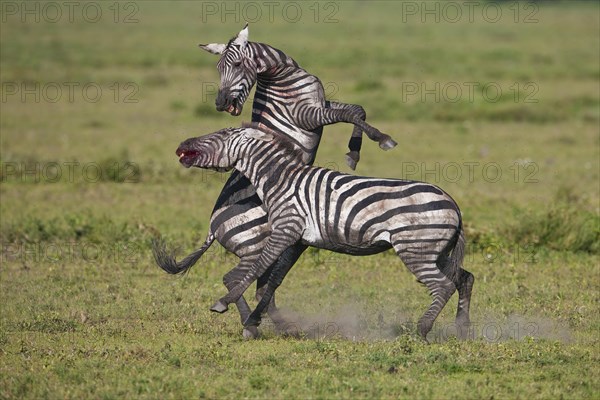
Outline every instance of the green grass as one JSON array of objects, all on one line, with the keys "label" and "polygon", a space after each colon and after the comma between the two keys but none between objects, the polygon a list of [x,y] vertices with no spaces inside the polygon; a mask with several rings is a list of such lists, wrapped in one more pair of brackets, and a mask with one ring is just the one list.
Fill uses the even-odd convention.
[{"label": "green grass", "polygon": [[[457,299],[453,298],[434,326],[428,346],[416,339],[414,325],[430,299],[393,253],[357,258],[309,248],[278,291],[278,302],[301,337],[280,336],[266,319],[259,341],[244,342],[236,311],[217,316],[207,310],[225,291],[220,279],[238,260],[216,244],[185,278],[167,276],[153,264],[150,249],[151,238],[161,234],[183,256],[205,239],[211,209],[227,175],[180,168],[173,152],[181,140],[250,120],[249,103],[239,119],[214,111],[214,87],[218,82],[215,57],[196,49],[196,43],[227,41],[244,23],[212,16],[203,21],[201,2],[138,2],[137,24],[114,23],[106,2],[100,22],[21,23],[19,16],[9,16],[0,25],[2,99],[0,125],[0,241],[2,245],[0,277],[0,398],[597,398],[600,394],[599,347],[600,138],[600,49],[598,5],[590,2],[539,3],[535,24],[514,23],[510,2],[502,7],[506,19],[488,24],[477,13],[474,23],[421,22],[419,15],[403,17],[401,3],[339,2],[334,24],[316,23],[306,3],[301,21],[290,25],[278,13],[272,23],[265,20],[250,25],[250,38],[279,47],[324,82],[329,98],[364,105],[370,123],[397,139],[399,146],[386,154],[365,139],[357,174],[416,179],[439,184],[455,198],[464,213],[468,244],[465,267],[475,274],[472,341],[456,341],[452,325]],[[53,102],[7,94],[8,85],[49,85],[66,82],[99,84],[103,94],[96,103],[86,101],[80,89]],[[352,127],[340,124],[326,127],[316,164],[348,172],[343,158]],[[483,88],[497,84],[503,93],[490,102]],[[449,91],[454,83],[464,91],[457,102]],[[422,91],[440,86],[439,99]],[[321,2],[319,22],[331,11]],[[475,85],[471,101],[466,85]]]}]

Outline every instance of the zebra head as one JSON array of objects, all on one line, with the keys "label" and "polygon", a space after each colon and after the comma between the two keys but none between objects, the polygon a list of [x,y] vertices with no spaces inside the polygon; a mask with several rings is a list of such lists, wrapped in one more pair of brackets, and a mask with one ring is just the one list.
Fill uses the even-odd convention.
[{"label": "zebra head", "polygon": [[195,167],[214,170],[220,172],[225,172],[235,167],[244,157],[248,152],[247,147],[251,139],[257,139],[266,142],[273,140],[273,135],[257,129],[247,128],[227,128],[216,132],[202,136],[188,139],[181,143],[177,149],[176,154],[179,158],[180,163],[187,168]]},{"label": "zebra head", "polygon": [[257,79],[257,66],[255,61],[250,56],[248,46],[248,24],[233,38],[226,44],[213,44],[199,45],[199,47],[213,54],[222,56],[216,66],[220,75],[220,85],[216,100],[216,105],[217,111],[226,111],[232,115],[237,116],[241,114],[244,104],[247,99],[249,94]]}]

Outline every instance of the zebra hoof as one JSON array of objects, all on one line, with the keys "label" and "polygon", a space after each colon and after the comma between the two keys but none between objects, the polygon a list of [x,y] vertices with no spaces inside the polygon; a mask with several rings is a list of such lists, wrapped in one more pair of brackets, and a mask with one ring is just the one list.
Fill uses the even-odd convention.
[{"label": "zebra hoof", "polygon": [[472,339],[472,333],[470,327],[470,321],[468,320],[457,319],[456,323],[457,333],[457,338],[460,340],[465,340]]},{"label": "zebra hoof", "polygon": [[358,152],[354,151],[352,151],[346,154],[346,161],[348,166],[353,170],[355,170],[360,157],[359,156]]},{"label": "zebra hoof", "polygon": [[228,305],[220,300],[218,300],[210,309],[211,311],[219,313],[223,313],[227,311],[228,311]]},{"label": "zebra hoof", "polygon": [[431,329],[432,327],[432,323],[427,322],[419,321],[417,328],[419,336],[426,344],[430,344],[428,340],[427,339],[427,335]]},{"label": "zebra hoof", "polygon": [[252,314],[243,322],[244,327],[257,327],[261,322],[261,317],[257,318]]},{"label": "zebra hoof", "polygon": [[259,332],[257,327],[255,326],[245,326],[243,330],[243,335],[244,339],[249,340],[257,339],[259,336]]},{"label": "zebra hoof", "polygon": [[384,136],[387,136],[380,141],[379,142],[379,147],[384,150],[389,150],[395,147],[398,144],[392,138],[386,135]]}]

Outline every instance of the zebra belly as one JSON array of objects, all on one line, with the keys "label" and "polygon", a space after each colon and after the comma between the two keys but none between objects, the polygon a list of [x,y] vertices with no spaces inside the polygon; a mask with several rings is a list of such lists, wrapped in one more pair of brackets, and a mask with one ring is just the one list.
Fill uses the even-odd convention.
[{"label": "zebra belly", "polygon": [[363,256],[377,254],[392,248],[391,244],[386,241],[379,241],[371,244],[365,247],[359,247],[344,243],[322,242],[314,243],[316,242],[309,241],[303,238],[302,243],[310,246],[332,251],[334,252],[352,255]]},{"label": "zebra belly", "polygon": [[354,243],[349,243],[331,238],[324,234],[320,228],[317,221],[308,217],[305,221],[306,225],[302,235],[302,240],[303,244],[336,252],[353,255],[369,255],[376,254],[391,248],[389,240],[389,235],[381,235],[370,242],[358,244]]}]

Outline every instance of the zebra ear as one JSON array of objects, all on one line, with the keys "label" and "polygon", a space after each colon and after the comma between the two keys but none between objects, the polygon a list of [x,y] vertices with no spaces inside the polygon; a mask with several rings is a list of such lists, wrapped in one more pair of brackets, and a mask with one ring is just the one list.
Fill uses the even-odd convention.
[{"label": "zebra ear", "polygon": [[227,46],[224,44],[219,44],[214,43],[210,44],[199,44],[199,47],[204,50],[211,53],[212,54],[218,55],[222,54],[225,49]]},{"label": "zebra ear", "polygon": [[268,142],[272,141],[274,137],[272,134],[256,129],[247,129],[246,132],[246,136],[259,140],[263,141]]},{"label": "zebra ear", "polygon": [[235,39],[233,43],[242,47],[245,47],[248,41],[248,32],[249,34],[248,28],[248,24],[246,23],[245,27],[239,32]]}]

